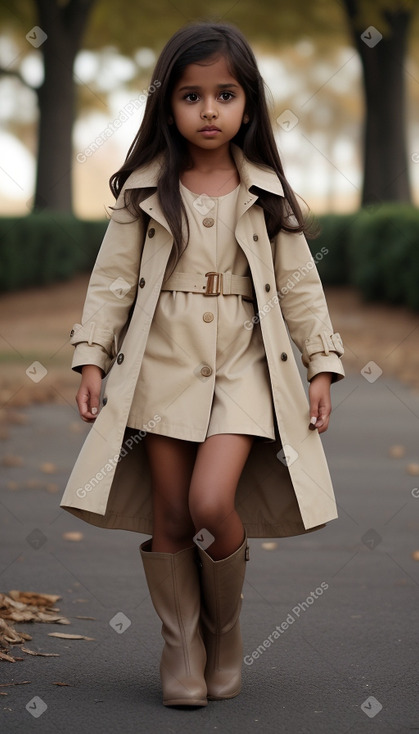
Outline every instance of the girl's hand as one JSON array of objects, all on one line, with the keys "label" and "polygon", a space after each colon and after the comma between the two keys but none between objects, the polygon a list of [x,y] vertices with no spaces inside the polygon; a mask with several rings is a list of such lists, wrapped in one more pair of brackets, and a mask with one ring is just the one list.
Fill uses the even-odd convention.
[{"label": "girl's hand", "polygon": [[332,373],[328,372],[321,372],[314,377],[311,381],[309,387],[310,417],[310,422],[309,426],[310,430],[318,429],[319,433],[323,433],[327,430],[332,407],[330,395],[330,386],[332,378]]},{"label": "girl's hand", "polygon": [[76,396],[76,400],[81,418],[86,422],[93,422],[96,418],[98,413],[102,376],[102,370],[95,365],[84,365],[82,368],[82,378],[80,386]]}]

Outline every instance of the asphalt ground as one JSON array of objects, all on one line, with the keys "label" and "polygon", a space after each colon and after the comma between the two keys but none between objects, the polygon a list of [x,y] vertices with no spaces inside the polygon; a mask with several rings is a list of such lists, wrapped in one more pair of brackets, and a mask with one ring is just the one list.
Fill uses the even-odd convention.
[{"label": "asphalt ground", "polygon": [[[0,661],[0,684],[30,681],[21,685],[0,686],[0,727],[2,734],[41,732],[107,733],[115,731],[178,734],[274,732],[322,734],[419,732],[418,660],[419,504],[419,396],[395,380],[377,375],[373,372],[351,376],[333,386],[334,409],[331,426],[323,438],[338,501],[339,518],[320,531],[304,536],[273,540],[251,539],[241,618],[245,657],[242,694],[228,701],[210,702],[206,708],[185,711],[162,706],[158,669],[161,647],[160,625],[148,595],[138,547],[147,536],[124,531],[99,529],[82,522],[59,507],[62,491],[88,426],[81,425],[73,407],[62,405],[35,405],[21,410],[27,422],[9,426],[10,437],[1,443],[2,455],[22,457],[22,465],[2,467],[0,490],[0,592],[15,589],[60,595],[59,610],[71,620],[71,625],[21,623],[14,625],[34,636],[26,646],[38,651],[59,653],[59,657],[33,657],[12,649],[25,660],[14,663]],[[53,631],[84,634],[94,640],[66,640],[47,636]],[[77,543],[62,538],[68,530],[84,534]],[[390,457],[390,446],[404,446],[404,456]],[[114,627],[114,615],[123,620],[123,631]],[[92,616],[94,620],[76,619],[78,615]],[[272,632],[282,630],[276,640]]]}]

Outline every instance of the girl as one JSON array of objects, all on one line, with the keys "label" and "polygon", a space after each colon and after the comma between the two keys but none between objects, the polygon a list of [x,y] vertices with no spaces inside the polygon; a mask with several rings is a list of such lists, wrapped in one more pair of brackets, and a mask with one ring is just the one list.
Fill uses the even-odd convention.
[{"label": "girl", "polygon": [[[76,401],[83,421],[94,422],[70,478],[60,505],[88,522],[107,528],[123,528],[153,535],[139,547],[152,602],[161,620],[165,643],[160,667],[164,705],[206,706],[208,699],[228,699],[240,693],[242,652],[239,618],[247,552],[247,537],[279,537],[313,531],[338,515],[319,434],[327,429],[331,410],[330,383],[343,377],[341,337],[333,333],[320,281],[304,236],[305,223],[299,204],[284,175],[269,120],[263,85],[252,50],[236,27],[215,23],[200,23],[181,28],[167,43],[156,65],[142,124],[122,168],[110,180],[117,201],[90,280],[81,324],[74,325],[70,342],[76,346],[73,368],[83,374]],[[291,348],[285,322],[308,370],[309,408]],[[99,414],[101,379],[108,374],[102,404]]]}]

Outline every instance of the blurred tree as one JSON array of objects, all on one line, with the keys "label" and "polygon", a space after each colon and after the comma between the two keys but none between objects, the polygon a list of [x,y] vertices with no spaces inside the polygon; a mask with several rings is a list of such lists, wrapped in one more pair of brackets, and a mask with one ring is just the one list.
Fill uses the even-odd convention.
[{"label": "blurred tree", "polygon": [[[35,209],[47,208],[72,212],[72,131],[75,113],[75,88],[73,72],[74,60],[80,47],[87,21],[95,0],[70,0],[62,2],[58,0],[33,0],[33,4],[27,0],[18,0],[12,8],[8,7],[8,13],[18,17],[27,30],[26,39],[34,48],[39,48],[43,56],[44,78],[40,86],[35,89],[38,98],[39,114],[37,162],[37,172],[34,205]],[[4,73],[18,76],[22,82],[30,86],[21,74],[15,70],[9,68],[0,70]]]},{"label": "blurred tree", "polygon": [[412,0],[374,0],[343,0],[346,10],[353,42],[360,56],[363,72],[365,107],[364,140],[364,177],[362,197],[362,205],[375,204],[385,201],[411,202],[411,196],[406,145],[406,103],[405,66],[409,27],[418,4]]},{"label": "blurred tree", "polygon": [[[210,17],[236,23],[251,40],[277,48],[279,42],[288,42],[306,37],[312,38],[316,44],[336,45],[345,42],[345,12],[350,26],[351,38],[361,58],[364,72],[366,113],[365,144],[365,174],[362,200],[364,204],[383,200],[408,201],[410,196],[405,139],[405,122],[404,63],[410,21],[418,8],[417,0],[319,0],[312,4],[300,0],[244,0],[212,0]],[[111,44],[122,47],[125,53],[136,51],[142,46],[159,47],[176,29],[189,20],[209,17],[207,0],[163,0],[157,7],[154,0],[145,0],[135,3],[130,0],[119,0],[117,7],[113,0],[14,0],[6,15],[9,21],[12,15],[19,31],[31,29],[25,39],[42,53],[44,65],[44,80],[36,90],[39,104],[38,165],[34,208],[47,207],[71,211],[72,132],[75,110],[74,60],[83,41],[83,47],[97,49]],[[11,67],[0,71],[17,76],[26,83],[19,71]],[[5,3],[0,8],[0,16],[5,17]],[[42,32],[48,37],[42,42]]]}]

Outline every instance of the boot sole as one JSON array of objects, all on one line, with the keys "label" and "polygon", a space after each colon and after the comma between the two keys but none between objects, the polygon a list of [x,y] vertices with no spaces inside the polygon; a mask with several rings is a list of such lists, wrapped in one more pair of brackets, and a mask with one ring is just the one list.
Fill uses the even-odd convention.
[{"label": "boot sole", "polygon": [[175,699],[173,700],[163,701],[163,705],[168,706],[176,706],[197,707],[202,707],[207,706],[209,700],[205,699]]}]

